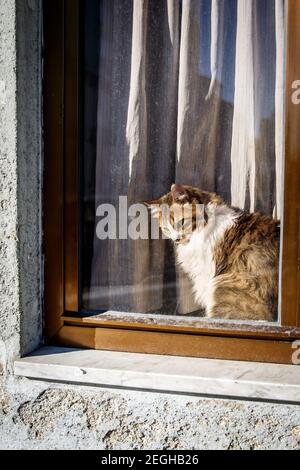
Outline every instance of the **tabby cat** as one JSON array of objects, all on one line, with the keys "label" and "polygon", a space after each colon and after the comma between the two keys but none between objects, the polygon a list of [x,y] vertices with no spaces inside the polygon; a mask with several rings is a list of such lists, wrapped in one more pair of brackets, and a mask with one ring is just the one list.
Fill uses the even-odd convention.
[{"label": "tabby cat", "polygon": [[[157,217],[163,234],[174,241],[177,261],[192,282],[195,301],[206,310],[206,316],[229,319],[274,321],[276,316],[278,293],[279,235],[279,223],[270,217],[259,213],[249,213],[229,206],[216,194],[185,185],[173,184],[170,192],[155,200],[144,202],[151,210],[153,217]],[[167,207],[171,212],[167,224],[161,207]],[[177,209],[191,207],[190,217],[184,218],[185,211]],[[203,217],[200,223],[197,217],[197,207],[201,207]]]}]

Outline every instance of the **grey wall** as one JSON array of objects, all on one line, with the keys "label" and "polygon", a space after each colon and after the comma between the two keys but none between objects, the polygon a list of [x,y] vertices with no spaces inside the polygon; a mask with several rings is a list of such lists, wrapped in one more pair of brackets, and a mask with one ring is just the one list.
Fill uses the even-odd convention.
[{"label": "grey wall", "polygon": [[23,380],[9,384],[0,425],[0,448],[60,448],[107,449],[293,449],[300,449],[300,412],[295,406],[249,402],[243,402],[130,391],[119,391],[63,386],[47,387],[45,384]]},{"label": "grey wall", "polygon": [[12,358],[21,353],[23,354],[35,348],[41,341],[41,186],[42,164],[41,141],[41,29],[40,25],[41,11],[40,2],[35,0],[1,0],[0,5],[0,209],[1,213],[0,222],[0,317],[1,321],[0,352],[1,363],[10,370]]},{"label": "grey wall", "polygon": [[41,213],[42,140],[41,129],[41,0],[0,0],[0,323],[0,448],[98,448],[119,449],[142,448],[149,449],[254,448],[300,448],[300,408],[294,405],[289,405],[225,400],[154,393],[105,389],[46,383],[17,378],[12,375],[13,359],[34,349],[41,343],[42,316],[41,311],[42,300]]}]

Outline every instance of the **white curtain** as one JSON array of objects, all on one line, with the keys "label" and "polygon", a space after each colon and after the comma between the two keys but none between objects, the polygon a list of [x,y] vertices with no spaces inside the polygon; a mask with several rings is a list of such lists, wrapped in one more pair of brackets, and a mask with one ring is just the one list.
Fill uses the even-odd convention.
[{"label": "white curtain", "polygon": [[236,56],[235,73],[235,86],[231,160],[232,173],[231,180],[231,198],[232,204],[242,208],[247,207],[252,211],[260,210],[280,217],[283,153],[284,81],[284,1],[239,0],[237,14]]},{"label": "white curtain", "polygon": [[[128,194],[130,203],[157,197],[168,191],[174,181],[218,192],[228,203],[251,211],[258,210],[280,217],[283,156],[285,9],[285,0],[141,0],[102,0],[100,16],[100,43],[95,202],[117,202],[119,195]],[[163,241],[132,240],[99,241],[95,236],[90,290],[86,298],[86,305],[91,308],[107,308],[145,312],[188,313],[198,308],[193,302],[188,279],[181,272],[176,271],[171,243]]]}]

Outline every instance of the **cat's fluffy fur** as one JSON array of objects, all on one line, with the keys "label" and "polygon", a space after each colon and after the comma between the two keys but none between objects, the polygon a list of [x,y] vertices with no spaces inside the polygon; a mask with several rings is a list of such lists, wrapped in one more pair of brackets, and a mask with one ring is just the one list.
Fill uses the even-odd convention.
[{"label": "cat's fluffy fur", "polygon": [[[195,299],[198,304],[205,308],[207,317],[250,320],[275,320],[277,307],[278,285],[279,223],[270,217],[257,213],[250,214],[246,212],[229,206],[217,195],[190,186],[172,185],[171,191],[157,200],[146,203],[154,210],[155,215],[159,218],[162,231],[176,243],[176,256],[179,264],[192,281]],[[193,229],[186,234],[183,232],[179,238],[174,220],[165,228],[158,205],[166,204],[170,207],[186,204],[196,205],[201,204],[204,208],[204,216],[203,223],[199,225],[192,221]]]}]

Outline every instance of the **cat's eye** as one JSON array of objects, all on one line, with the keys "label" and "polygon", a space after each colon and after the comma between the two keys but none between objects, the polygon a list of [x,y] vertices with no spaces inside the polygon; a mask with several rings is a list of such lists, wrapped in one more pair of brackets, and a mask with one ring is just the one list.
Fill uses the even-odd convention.
[{"label": "cat's eye", "polygon": [[[46,104],[47,145],[56,151],[46,151],[46,182],[59,167],[62,181],[52,206],[46,210],[46,220],[55,220],[46,231],[46,302],[54,303],[57,314],[49,327],[50,334],[62,322],[67,344],[83,346],[78,327],[85,328],[86,347],[292,363],[291,340],[300,337],[299,241],[300,111],[295,95],[300,74],[300,54],[292,44],[300,42],[300,1],[190,1],[75,0],[65,3],[59,24],[66,41],[58,44],[47,28],[45,41],[54,41],[62,59],[46,56],[46,70],[50,71]],[[186,187],[200,205],[201,223],[197,225],[194,215],[164,224],[163,217],[151,218],[143,201],[164,201],[168,207],[174,204],[171,187],[183,195]],[[56,234],[64,233],[56,260],[47,240],[53,236],[53,226]],[[60,79],[61,107],[54,114],[53,88]],[[60,142],[65,156],[57,156],[55,142]],[[183,240],[175,246],[176,232],[184,234]],[[54,198],[46,183],[46,201]]]}]

